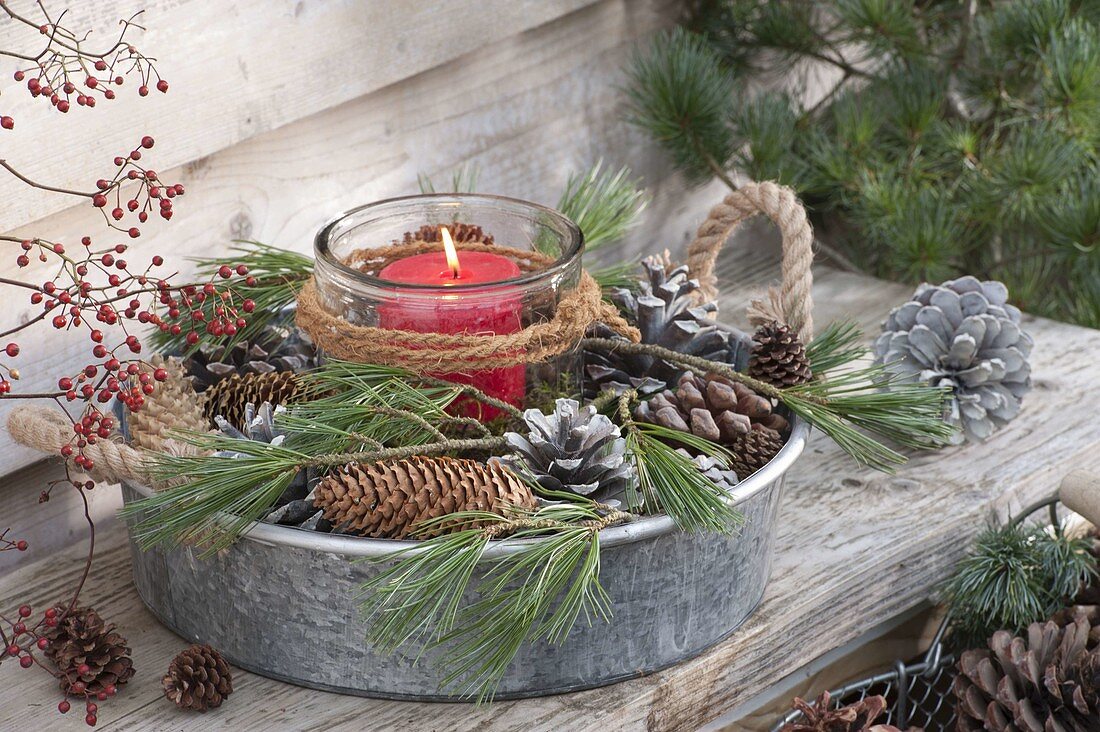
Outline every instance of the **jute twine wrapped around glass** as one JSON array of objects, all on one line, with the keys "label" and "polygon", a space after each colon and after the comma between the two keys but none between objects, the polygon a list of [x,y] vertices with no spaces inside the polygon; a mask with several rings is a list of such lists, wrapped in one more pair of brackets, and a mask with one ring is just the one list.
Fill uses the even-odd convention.
[{"label": "jute twine wrapped around glass", "polygon": [[[597,319],[613,323],[618,331],[637,341],[637,332],[602,300],[599,285],[580,267],[584,239],[576,225],[555,211],[527,202],[495,196],[456,194],[414,196],[377,202],[353,210],[322,228],[315,241],[316,273],[299,295],[297,323],[327,356],[345,360],[397,367],[470,385],[518,407],[530,403],[542,385],[555,392],[578,392],[581,373],[579,342],[588,326]],[[483,420],[496,416],[496,411],[469,404]],[[451,258],[446,256],[445,241],[454,245]]]}]

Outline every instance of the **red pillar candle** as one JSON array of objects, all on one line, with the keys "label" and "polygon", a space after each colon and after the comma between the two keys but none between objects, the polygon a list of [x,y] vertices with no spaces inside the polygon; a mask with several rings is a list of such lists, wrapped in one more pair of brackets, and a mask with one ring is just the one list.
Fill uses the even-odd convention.
[{"label": "red pillar candle", "polygon": [[[446,227],[440,227],[445,251],[416,254],[390,263],[379,272],[378,278],[396,284],[428,285],[440,288],[440,292],[430,293],[411,289],[397,290],[395,300],[379,307],[379,325],[383,328],[425,333],[504,335],[517,332],[522,328],[522,304],[518,294],[467,287],[471,285],[497,283],[519,276],[521,271],[515,261],[502,255],[483,251],[465,251],[458,256]],[[519,406],[523,401],[526,377],[524,365],[517,365],[500,369],[435,375],[450,381],[474,386],[489,395]],[[496,408],[463,402],[461,413],[488,421],[501,414]],[[452,294],[442,291],[450,287],[456,288]]]}]

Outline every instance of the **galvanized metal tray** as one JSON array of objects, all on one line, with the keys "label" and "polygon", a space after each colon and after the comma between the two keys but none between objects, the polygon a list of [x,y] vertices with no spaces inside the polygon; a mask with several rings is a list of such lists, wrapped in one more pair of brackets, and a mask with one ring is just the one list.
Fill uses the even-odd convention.
[{"label": "galvanized metal tray", "polygon": [[[373,697],[432,701],[457,700],[440,690],[441,670],[432,652],[418,657],[415,650],[384,655],[364,642],[365,626],[357,605],[358,588],[385,566],[357,560],[386,555],[416,542],[349,537],[258,523],[231,548],[203,560],[191,546],[143,551],[131,542],[135,583],[142,600],[165,625],[189,640],[213,644],[234,664],[258,674],[312,688]],[[601,532],[601,581],[612,601],[612,623],[578,624],[560,644],[540,642],[524,646],[500,683],[497,699],[547,695],[596,687],[651,673],[697,655],[729,636],[756,609],[768,581],[777,512],[785,474],[804,449],[809,430],[807,423],[795,418],[788,442],[768,465],[738,485],[730,500],[744,513],[746,523],[737,536],[683,533],[668,516],[649,517]],[[148,487],[123,484],[124,501],[131,502],[152,493]],[[489,557],[514,550],[515,544],[493,544],[486,550]]]}]

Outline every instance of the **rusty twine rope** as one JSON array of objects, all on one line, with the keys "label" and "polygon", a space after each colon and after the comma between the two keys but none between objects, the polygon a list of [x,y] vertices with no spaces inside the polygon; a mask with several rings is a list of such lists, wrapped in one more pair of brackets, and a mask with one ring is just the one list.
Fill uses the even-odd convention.
[{"label": "rusty twine rope", "polygon": [[758,214],[765,214],[776,224],[782,235],[783,249],[781,269],[783,278],[778,289],[771,287],[764,300],[753,300],[748,309],[749,320],[756,326],[771,321],[784,322],[797,331],[805,343],[812,339],[813,332],[812,309],[812,286],[813,234],[804,208],[792,189],[770,182],[748,184],[726,196],[723,201],[712,209],[688,248],[688,264],[691,275],[700,281],[700,300],[711,300],[717,296],[715,264],[719,251],[732,233],[740,224]]},{"label": "rusty twine rope", "polygon": [[[516,333],[495,335],[426,333],[354,324],[326,310],[321,303],[315,281],[311,279],[299,292],[296,323],[325,354],[344,360],[400,367],[416,372],[458,372],[503,368],[522,364],[543,362],[573,349],[593,322],[602,321],[634,342],[641,340],[638,330],[625,321],[614,307],[603,300],[600,285],[586,272],[582,272],[577,287],[563,296],[551,320],[528,325]],[[545,266],[549,260],[528,252],[495,245],[458,243],[460,250],[485,249],[506,254],[516,259],[522,269],[529,271]],[[355,251],[345,263],[367,271],[368,263],[391,260],[395,254],[395,246]],[[409,252],[422,251],[415,247]],[[369,270],[381,269],[376,265]]]}]

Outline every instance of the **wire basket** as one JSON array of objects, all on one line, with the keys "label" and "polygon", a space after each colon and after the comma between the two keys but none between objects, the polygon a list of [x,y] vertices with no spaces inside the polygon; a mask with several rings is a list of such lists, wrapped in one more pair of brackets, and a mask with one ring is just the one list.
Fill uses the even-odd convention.
[{"label": "wire basket", "polygon": [[[922,728],[927,732],[953,732],[956,728],[956,714],[951,690],[955,674],[955,656],[949,652],[944,640],[950,621],[949,614],[941,624],[928,650],[920,661],[908,663],[897,661],[893,669],[865,679],[855,681],[830,691],[830,706],[837,708],[858,702],[870,696],[882,695],[887,701],[887,712],[875,722],[882,724],[889,724],[904,730],[914,727]],[[1058,498],[1051,498],[1029,506],[1011,522],[1017,525],[1045,508],[1052,526],[1059,527]],[[784,725],[798,721],[804,716],[796,709],[783,717],[772,727],[772,732],[778,732]]]}]

